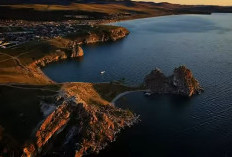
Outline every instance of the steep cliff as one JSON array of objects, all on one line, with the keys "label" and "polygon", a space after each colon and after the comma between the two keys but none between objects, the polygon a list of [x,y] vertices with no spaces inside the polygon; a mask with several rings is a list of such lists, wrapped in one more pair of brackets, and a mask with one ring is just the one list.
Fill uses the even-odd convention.
[{"label": "steep cliff", "polygon": [[151,90],[152,93],[167,94],[175,94],[180,95],[187,96],[191,97],[192,95],[201,93],[203,90],[199,83],[194,77],[191,71],[192,70],[190,70],[184,66],[179,66],[181,67],[175,68],[173,75],[167,77],[158,69],[153,70],[150,74],[145,77],[144,82],[146,88]]},{"label": "steep cliff", "polygon": [[84,55],[84,51],[83,50],[76,42],[72,42],[69,47],[66,48],[66,50],[57,49],[56,51],[41,58],[36,60],[36,61],[31,64],[31,65],[43,67],[44,66],[47,64],[58,61],[63,60],[69,58],[73,58],[82,57]]},{"label": "steep cliff", "polygon": [[[92,85],[87,83],[83,84],[68,83],[63,85],[62,89],[58,95],[57,95],[54,103],[57,107],[42,123],[36,132],[35,135],[34,141],[27,144],[24,149],[24,156],[30,157],[29,156],[53,153],[57,151],[67,153],[71,156],[82,156],[83,154],[94,153],[98,153],[102,149],[110,142],[115,141],[115,136],[123,127],[130,126],[137,121],[137,117],[129,111],[120,109],[112,105],[107,101],[101,98]],[[56,143],[55,147],[48,144]],[[54,141],[58,140],[59,142]]]},{"label": "steep cliff", "polygon": [[72,58],[81,57],[84,55],[84,51],[83,50],[77,42],[74,42],[72,46],[72,52],[70,57]]},{"label": "steep cliff", "polygon": [[127,34],[128,36],[129,32],[126,28],[120,27],[107,31],[103,31],[101,32],[91,33],[89,34],[84,41],[81,41],[85,44],[90,44],[100,42],[114,41],[124,38]]},{"label": "steep cliff", "polygon": [[129,32],[126,28],[122,27],[105,25],[98,25],[94,26],[82,26],[81,31],[68,35],[66,38],[70,40],[75,41],[81,44],[90,44],[103,42],[114,41],[118,40],[123,38],[129,34]]}]

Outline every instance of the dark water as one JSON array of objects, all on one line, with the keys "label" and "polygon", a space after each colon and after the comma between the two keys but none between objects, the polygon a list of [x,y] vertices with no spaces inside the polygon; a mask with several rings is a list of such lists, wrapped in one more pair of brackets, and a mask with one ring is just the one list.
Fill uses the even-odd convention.
[{"label": "dark water", "polygon": [[[201,157],[209,157],[214,156],[221,157],[232,156],[232,14],[215,14],[211,15],[193,15],[171,16],[136,20],[116,23],[129,29],[131,33],[128,37],[118,42],[92,46],[84,47],[85,55],[82,61],[77,61],[74,60],[51,64],[44,68],[44,72],[54,80],[59,82],[74,81],[101,82],[121,79],[125,78],[127,83],[133,85],[140,84],[143,80],[144,76],[157,66],[167,74],[171,74],[174,67],[184,64],[192,70],[195,76],[200,82],[205,89],[204,93],[191,99],[186,99],[174,96],[162,96],[144,97],[142,93],[135,93],[124,96],[116,103],[123,108],[128,108],[141,115],[142,122],[122,132],[119,136],[117,141],[113,143],[98,155],[106,157],[122,156],[141,157],[157,157],[161,156],[184,157],[192,156]],[[98,74],[102,69],[106,71],[105,75]]]}]

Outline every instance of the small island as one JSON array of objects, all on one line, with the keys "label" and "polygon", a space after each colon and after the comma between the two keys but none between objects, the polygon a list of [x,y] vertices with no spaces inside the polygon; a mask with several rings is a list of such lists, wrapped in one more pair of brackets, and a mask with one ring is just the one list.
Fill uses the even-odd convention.
[{"label": "small island", "polygon": [[157,68],[145,77],[144,82],[145,88],[150,90],[153,94],[172,94],[186,96],[190,97],[194,95],[195,94],[200,94],[203,90],[199,83],[194,77],[191,71],[191,70],[184,66],[180,66],[180,67],[174,69],[173,75],[167,77],[162,73],[160,69]]}]

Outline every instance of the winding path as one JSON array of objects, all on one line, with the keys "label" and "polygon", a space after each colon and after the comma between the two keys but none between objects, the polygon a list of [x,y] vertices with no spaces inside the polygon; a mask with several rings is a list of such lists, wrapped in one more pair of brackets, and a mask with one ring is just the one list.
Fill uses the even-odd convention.
[{"label": "winding path", "polygon": [[42,88],[34,87],[22,87],[24,85],[28,85],[26,84],[21,84],[19,85],[23,85],[21,86],[10,84],[0,84],[0,86],[4,86],[8,87],[21,89],[30,90],[38,90],[47,91],[54,92],[58,93],[60,91],[58,90],[53,90],[44,88],[40,87]]},{"label": "winding path", "polygon": [[28,52],[22,53],[16,56],[8,55],[10,54],[2,53],[0,52],[1,55],[4,55],[9,57],[9,59],[1,60],[0,63],[3,62],[5,62],[11,60],[11,59],[15,61],[17,65],[22,66],[20,67],[26,68],[21,62],[19,58],[17,58],[25,54],[30,53]]},{"label": "winding path", "polygon": [[136,90],[134,91],[130,91],[124,92],[116,96],[111,102],[114,106],[115,104],[115,102],[120,98],[123,96],[124,96],[131,93],[140,92],[146,92],[149,90]]}]

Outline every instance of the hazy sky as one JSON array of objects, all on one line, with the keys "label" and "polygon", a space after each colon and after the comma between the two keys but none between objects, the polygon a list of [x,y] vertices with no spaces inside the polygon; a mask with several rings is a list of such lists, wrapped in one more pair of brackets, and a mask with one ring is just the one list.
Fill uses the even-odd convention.
[{"label": "hazy sky", "polygon": [[212,5],[228,5],[232,6],[232,0],[143,0],[141,1],[146,1],[161,2],[166,2],[180,4],[197,4]]}]

